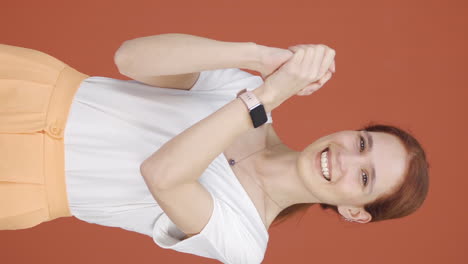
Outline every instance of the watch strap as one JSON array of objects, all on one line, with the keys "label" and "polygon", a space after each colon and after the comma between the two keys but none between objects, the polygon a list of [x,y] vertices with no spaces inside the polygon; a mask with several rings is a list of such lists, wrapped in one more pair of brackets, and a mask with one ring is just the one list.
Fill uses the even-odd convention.
[{"label": "watch strap", "polygon": [[244,103],[248,109],[251,117],[254,128],[256,128],[262,125],[267,122],[268,118],[263,105],[258,99],[253,92],[252,92],[245,89],[238,93],[237,97],[241,99]]}]

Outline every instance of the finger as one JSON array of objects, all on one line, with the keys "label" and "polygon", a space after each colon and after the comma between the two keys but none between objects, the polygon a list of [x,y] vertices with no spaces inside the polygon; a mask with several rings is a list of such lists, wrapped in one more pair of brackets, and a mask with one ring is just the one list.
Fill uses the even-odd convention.
[{"label": "finger", "polygon": [[288,48],[290,50],[294,52],[294,53],[298,51],[296,50],[303,49],[304,49],[308,46],[303,44],[297,44],[299,45],[292,46]]},{"label": "finger", "polygon": [[332,77],[332,74],[329,70],[319,81],[318,83],[322,86]]},{"label": "finger", "polygon": [[[300,49],[295,52],[293,56],[286,64],[294,65],[294,67],[299,67],[303,59],[304,55],[304,50],[302,49]],[[290,65],[289,67],[291,67]]]},{"label": "finger", "polygon": [[333,60],[330,65],[328,69],[326,70],[331,72],[334,73],[335,73],[335,60]]},{"label": "finger", "polygon": [[301,65],[301,69],[307,74],[309,74],[310,73],[312,68],[311,61],[313,61],[315,54],[315,49],[311,48],[306,48],[305,51],[304,59],[302,61]]},{"label": "finger", "polygon": [[297,51],[293,53],[292,57],[282,65],[282,68],[289,67],[297,67],[298,64],[299,66],[303,58],[304,54],[304,50],[300,49],[297,50]]},{"label": "finger", "polygon": [[318,75],[319,73],[320,68],[323,63],[322,62],[325,54],[325,47],[319,45],[314,49],[315,51],[313,61],[309,61],[309,62],[311,65],[310,75],[315,77],[314,81],[315,81],[323,76],[322,75]]},{"label": "finger", "polygon": [[324,57],[318,73],[318,75],[320,78],[324,76],[324,75],[328,70],[333,62],[334,61],[335,53],[333,50],[329,49],[327,49],[324,55]]},{"label": "finger", "polygon": [[314,83],[314,84],[306,86],[306,87],[302,89],[297,93],[296,94],[296,95],[301,96],[309,95],[310,94],[314,91],[320,87],[317,83]]},{"label": "finger", "polygon": [[302,96],[306,95],[309,95],[314,92],[321,88],[332,76],[332,74],[331,72],[327,72],[319,81],[311,84],[302,89],[301,91],[296,94]]},{"label": "finger", "polygon": [[303,89],[304,91],[303,90],[303,95],[309,95],[318,90],[321,86],[321,85],[317,83],[313,83],[313,84],[307,86]]},{"label": "finger", "polygon": [[295,54],[298,49],[299,49],[298,46],[290,46],[292,47],[288,47],[288,49],[294,52]]}]

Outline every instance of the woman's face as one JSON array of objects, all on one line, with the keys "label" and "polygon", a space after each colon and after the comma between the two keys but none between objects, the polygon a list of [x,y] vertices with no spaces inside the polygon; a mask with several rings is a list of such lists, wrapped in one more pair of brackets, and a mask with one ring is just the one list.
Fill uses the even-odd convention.
[{"label": "woman's face", "polygon": [[[355,207],[359,208],[365,204],[373,201],[384,194],[389,193],[403,180],[406,171],[408,155],[403,145],[397,137],[388,133],[360,131],[341,131],[321,138],[304,149],[301,154],[298,161],[298,169],[302,179],[310,194],[323,203],[338,206],[342,206],[342,210]],[[326,180],[323,172],[325,165],[328,169],[330,181]],[[321,154],[328,146],[327,160],[321,159]]]}]

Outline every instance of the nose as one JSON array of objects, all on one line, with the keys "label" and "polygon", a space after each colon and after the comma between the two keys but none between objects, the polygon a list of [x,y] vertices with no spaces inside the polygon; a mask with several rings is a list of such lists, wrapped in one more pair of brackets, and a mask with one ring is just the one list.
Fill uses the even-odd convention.
[{"label": "nose", "polygon": [[337,167],[338,167],[341,174],[341,176],[347,175],[354,172],[359,171],[359,169],[364,167],[367,161],[368,157],[362,153],[357,152],[343,151],[338,151],[336,159]]}]

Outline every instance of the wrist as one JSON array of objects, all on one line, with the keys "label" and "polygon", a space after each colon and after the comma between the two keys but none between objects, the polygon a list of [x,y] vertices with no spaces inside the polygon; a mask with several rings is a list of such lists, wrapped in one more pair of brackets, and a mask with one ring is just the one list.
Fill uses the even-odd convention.
[{"label": "wrist", "polygon": [[241,53],[243,54],[242,58],[242,64],[241,68],[247,69],[259,72],[261,72],[262,67],[261,52],[259,45],[253,42],[243,42],[241,43],[243,52]]},{"label": "wrist", "polygon": [[263,86],[260,86],[252,91],[252,92],[258,99],[263,105],[265,109],[265,112],[270,112],[275,108],[278,106],[274,104],[274,100],[273,99],[269,94],[265,93]]}]

